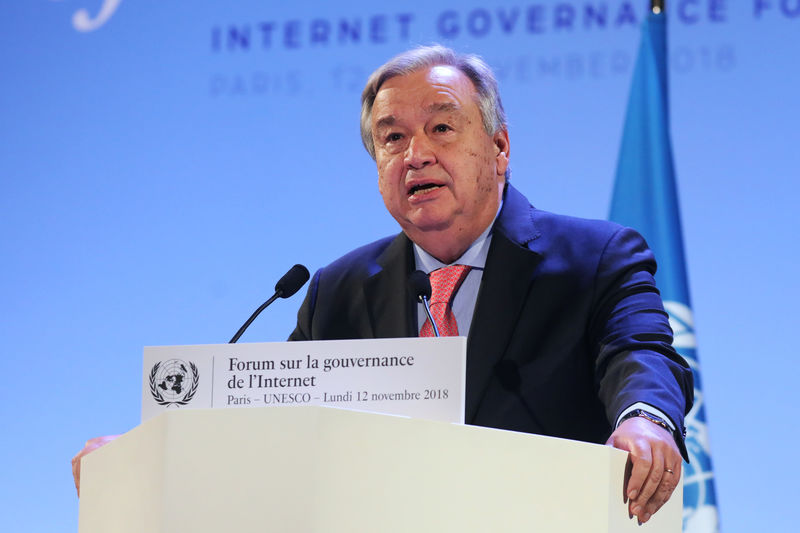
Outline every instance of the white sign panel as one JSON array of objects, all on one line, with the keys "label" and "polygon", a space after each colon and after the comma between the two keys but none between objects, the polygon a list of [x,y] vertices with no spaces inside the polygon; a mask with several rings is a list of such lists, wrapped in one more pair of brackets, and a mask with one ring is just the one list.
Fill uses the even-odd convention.
[{"label": "white sign panel", "polygon": [[144,347],[142,402],[142,422],[168,409],[181,408],[211,408],[260,407],[276,405],[321,405],[451,422],[463,423],[466,358],[466,338],[462,337],[352,340]]}]

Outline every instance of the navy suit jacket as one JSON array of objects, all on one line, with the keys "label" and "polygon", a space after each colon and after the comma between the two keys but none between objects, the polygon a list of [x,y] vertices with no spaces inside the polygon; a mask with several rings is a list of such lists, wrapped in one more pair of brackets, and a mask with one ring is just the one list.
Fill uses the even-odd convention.
[{"label": "navy suit jacket", "polygon": [[[557,215],[534,209],[523,195],[509,185],[495,226],[468,339],[466,381],[466,421],[471,424],[601,443],[606,442],[620,413],[635,402],[645,402],[663,411],[683,433],[683,419],[692,404],[692,374],[684,360],[671,348],[672,334],[653,276],[656,268],[654,257],[639,233],[607,221],[593,221]],[[298,315],[298,323],[289,340],[417,337],[416,300],[406,291],[407,278],[415,268],[412,242],[402,233],[356,249],[315,273]],[[678,443],[685,457],[685,448],[680,437]]]}]

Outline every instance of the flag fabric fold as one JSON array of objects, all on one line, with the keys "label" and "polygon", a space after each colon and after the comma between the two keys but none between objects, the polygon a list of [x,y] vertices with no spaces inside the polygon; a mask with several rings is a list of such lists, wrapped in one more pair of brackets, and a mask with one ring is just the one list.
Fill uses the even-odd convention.
[{"label": "flag fabric fold", "polygon": [[683,528],[685,533],[717,533],[720,529],[709,444],[705,409],[690,300],[670,135],[668,96],[666,20],[663,13],[649,13],[643,25],[640,46],[632,80],[609,218],[642,233],[656,256],[658,267],[656,279],[674,334],[674,347],[686,359],[693,371],[695,386],[695,403],[686,420],[687,432],[686,443],[691,463],[685,466]]}]

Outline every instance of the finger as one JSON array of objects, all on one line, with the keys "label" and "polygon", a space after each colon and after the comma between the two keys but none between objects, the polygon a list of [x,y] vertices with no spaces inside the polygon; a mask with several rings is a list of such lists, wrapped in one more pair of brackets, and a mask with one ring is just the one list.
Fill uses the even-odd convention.
[{"label": "finger", "polygon": [[630,477],[628,481],[628,497],[631,502],[637,500],[650,471],[652,463],[651,451],[649,446],[643,446],[636,443],[632,448],[629,456],[633,464]]},{"label": "finger", "polygon": [[660,448],[655,448],[653,452],[653,463],[650,468],[650,472],[634,505],[636,515],[642,523],[647,522],[650,518],[664,503],[675,488],[670,480],[671,474],[666,474],[666,460]]},{"label": "finger", "polygon": [[627,504],[629,500],[628,495],[628,489],[629,481],[632,471],[633,466],[629,453],[626,463],[623,479],[623,503]]},{"label": "finger", "polygon": [[657,447],[651,451],[652,457],[649,473],[637,498],[639,502],[644,503],[648,502],[658,488],[664,473],[665,465],[665,459],[663,453]]},{"label": "finger", "polygon": [[82,458],[89,453],[115,439],[119,435],[109,435],[111,436],[96,437],[88,440],[80,451],[72,458],[71,463],[74,483],[78,497],[80,497],[80,484],[81,462]]},{"label": "finger", "polygon": [[[656,450],[652,450],[652,459],[648,462],[649,470],[636,497],[631,503],[630,507],[631,513],[637,516],[640,522],[646,522],[649,518],[646,507],[659,485],[663,474],[663,456]],[[637,460],[634,456],[634,471]]]},{"label": "finger", "polygon": [[646,513],[653,514],[657,511],[668,501],[681,479],[682,465],[682,459],[679,452],[670,440],[668,447],[658,449],[663,451],[664,457],[664,469],[661,480],[656,490],[646,505]]},{"label": "finger", "polygon": [[82,457],[86,455],[90,451],[94,449],[94,447],[89,447],[93,444],[91,440],[85,444],[84,448],[80,451],[72,458],[71,463],[74,483],[78,497],[80,497],[80,483],[81,463]]},{"label": "finger", "polygon": [[[617,433],[613,432],[605,443],[608,447],[609,446],[624,450],[629,452],[626,463],[623,479],[623,502],[628,504],[628,508],[629,518],[633,518],[632,508],[633,506],[633,501],[630,494],[637,494],[638,488],[641,484],[641,480],[639,480],[635,490],[632,484],[633,470],[632,454],[630,452],[631,448],[627,439],[617,439]],[[637,483],[637,479],[633,479],[633,483]]]},{"label": "finger", "polygon": [[681,472],[682,464],[679,460],[674,467],[670,469],[665,469],[664,473],[658,488],[648,503],[645,509],[645,513],[651,515],[658,511],[669,499],[677,486],[681,478]]},{"label": "finger", "polygon": [[74,483],[78,497],[80,497],[80,453],[75,455],[71,461],[72,470]]}]

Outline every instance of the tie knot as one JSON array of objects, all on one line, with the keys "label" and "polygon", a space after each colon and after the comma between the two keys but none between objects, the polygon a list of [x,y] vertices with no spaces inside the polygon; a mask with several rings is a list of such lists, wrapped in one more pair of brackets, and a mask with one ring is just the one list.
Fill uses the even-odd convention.
[{"label": "tie knot", "polygon": [[465,265],[451,265],[451,266],[440,268],[430,273],[430,278],[432,291],[431,300],[431,304],[442,303],[449,303],[453,295],[458,289],[472,267]]}]

